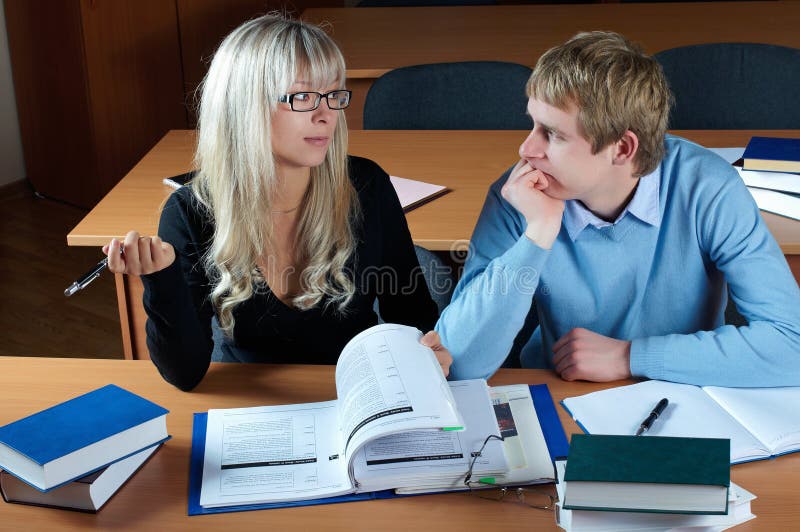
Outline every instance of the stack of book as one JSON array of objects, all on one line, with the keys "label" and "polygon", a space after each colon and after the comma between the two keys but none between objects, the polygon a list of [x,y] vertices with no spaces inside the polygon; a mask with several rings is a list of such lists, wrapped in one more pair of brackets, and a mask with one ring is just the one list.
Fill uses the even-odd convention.
[{"label": "stack of book", "polygon": [[[692,491],[681,486],[668,485],[662,486],[662,493],[655,496],[643,497],[638,491],[638,484],[631,483],[628,490],[636,494],[635,498],[639,508],[631,509],[631,500],[620,495],[619,490],[612,489],[609,493],[598,491],[594,494],[612,499],[602,502],[605,508],[579,509],[567,508],[566,501],[570,495],[569,482],[565,480],[569,460],[556,462],[557,483],[556,488],[559,500],[556,504],[555,513],[557,525],[567,531],[613,532],[630,530],[643,531],[658,531],[682,529],[711,530],[723,530],[755,518],[751,511],[750,502],[757,496],[730,481],[725,503],[726,507],[725,512],[705,513],[682,511],[691,507],[696,510],[699,500]],[[722,502],[720,495],[723,491],[711,486],[711,502],[719,506]],[[660,506],[660,510],[642,510],[641,503],[647,501],[653,506]],[[672,490],[683,502],[663,494]],[[669,505],[672,509],[667,510],[663,507]],[[640,437],[641,441],[652,438]],[[710,497],[705,497],[707,503]]]},{"label": "stack of book", "polygon": [[752,137],[739,160],[733,163],[760,209],[800,221],[800,139],[786,138]]},{"label": "stack of book", "polygon": [[166,426],[167,410],[139,396],[114,385],[108,385],[0,427],[0,492],[6,502],[29,504],[95,512],[146,462],[168,437]]}]

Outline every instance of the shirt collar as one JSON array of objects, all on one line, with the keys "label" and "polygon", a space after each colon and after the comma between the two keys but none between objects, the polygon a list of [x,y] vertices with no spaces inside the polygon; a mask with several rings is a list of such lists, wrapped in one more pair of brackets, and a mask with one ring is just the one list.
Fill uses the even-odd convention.
[{"label": "shirt collar", "polygon": [[629,213],[644,222],[655,227],[659,227],[661,219],[659,204],[659,197],[661,166],[659,165],[654,171],[640,178],[634,196],[614,222],[608,222],[598,217],[590,211],[578,200],[566,200],[563,222],[571,239],[575,241],[580,233],[589,225],[599,228],[615,225]]}]

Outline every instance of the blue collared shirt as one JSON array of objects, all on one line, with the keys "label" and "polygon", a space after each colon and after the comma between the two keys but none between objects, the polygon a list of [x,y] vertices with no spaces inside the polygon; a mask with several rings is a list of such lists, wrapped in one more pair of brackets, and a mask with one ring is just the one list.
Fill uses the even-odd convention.
[{"label": "blue collared shirt", "polygon": [[563,222],[571,240],[575,241],[581,232],[589,225],[599,228],[615,225],[629,213],[644,222],[655,227],[659,227],[661,218],[659,205],[660,174],[661,170],[660,164],[654,171],[640,178],[634,196],[625,208],[613,222],[603,220],[590,211],[578,200],[566,200]]}]

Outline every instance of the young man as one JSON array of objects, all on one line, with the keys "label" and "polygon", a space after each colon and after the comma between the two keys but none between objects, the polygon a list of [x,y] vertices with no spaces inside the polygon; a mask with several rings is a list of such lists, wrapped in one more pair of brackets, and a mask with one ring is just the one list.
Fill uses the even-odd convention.
[{"label": "young man", "polygon": [[[542,55],[527,85],[528,111],[535,125],[519,150],[521,161],[491,186],[472,239],[465,272],[436,328],[453,355],[452,378],[488,377],[502,364],[519,333],[522,367],[551,367],[565,380],[609,381],[633,376],[704,385],[741,386],[800,386],[800,292],[783,256],[737,173],[722,158],[682,138],[665,137],[671,96],[659,64],[618,34],[602,32],[582,33]],[[729,289],[736,306],[750,324],[739,328],[722,323]]]}]

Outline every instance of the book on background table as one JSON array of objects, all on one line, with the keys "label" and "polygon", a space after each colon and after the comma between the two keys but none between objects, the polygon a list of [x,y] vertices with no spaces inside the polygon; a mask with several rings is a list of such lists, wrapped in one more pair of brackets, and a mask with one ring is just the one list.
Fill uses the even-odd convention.
[{"label": "book on background table", "polygon": [[749,187],[747,188],[754,199],[759,209],[796,220],[800,220],[800,194],[790,194],[761,188]]},{"label": "book on background table", "polygon": [[[335,370],[337,400],[313,403],[218,410],[209,410],[200,505],[207,507],[313,499],[359,492],[359,484],[353,473],[366,445],[393,434],[403,434],[410,448],[423,445],[426,439],[446,439],[446,432],[464,429],[464,421],[457,408],[453,393],[432,350],[418,343],[423,334],[413,327],[383,323],[359,333],[342,349]],[[384,441],[375,452],[376,460],[389,460],[400,452]],[[378,475],[370,479],[371,490],[392,487],[387,475]],[[441,441],[441,451],[424,459],[434,462],[436,455],[448,454],[447,442]],[[484,383],[482,391],[488,404],[488,390]],[[413,431],[428,431],[419,435]],[[488,416],[491,408],[487,403]]]},{"label": "book on background table", "polygon": [[782,138],[753,136],[749,142],[743,154],[743,169],[748,170],[753,170],[800,173],[800,138]]},{"label": "book on background table", "polygon": [[0,494],[6,502],[66,509],[94,513],[100,510],[106,503],[145,463],[161,446],[161,443],[155,445],[114,463],[86,476],[47,492],[42,492],[4,471],[0,471]]},{"label": "book on background table", "polygon": [[449,191],[446,186],[432,184],[420,181],[394,176],[390,176],[390,180],[395,190],[404,212],[407,212],[444,194]]},{"label": "book on background table", "polygon": [[[447,187],[395,176],[390,176],[390,180],[400,201],[402,207],[405,213],[448,192]],[[173,188],[177,189],[189,182],[194,177],[195,171],[190,172],[163,179],[164,184]]]},{"label": "book on background table", "polygon": [[[336,503],[401,497],[416,492],[410,489],[405,493],[398,493],[392,489],[370,492],[363,492],[299,501],[278,502],[214,507],[204,507],[200,505],[200,495],[203,475],[208,413],[196,413],[194,417],[190,468],[188,510],[188,515],[195,515],[311,505]],[[528,386],[539,426],[543,434],[550,466],[554,460],[565,457],[568,452],[568,443],[547,385],[539,384]],[[430,489],[425,489],[418,492],[438,491]],[[521,405],[513,410],[525,410]],[[509,460],[509,466],[514,464]],[[549,475],[554,477],[554,472]],[[507,387],[496,387],[502,389]]]},{"label": "book on background table", "polygon": [[734,166],[760,210],[800,221],[800,174],[749,170],[742,169],[743,161],[741,157],[745,148],[708,148]]},{"label": "book on background table", "polygon": [[727,439],[573,434],[564,478],[565,484],[562,508],[571,510],[622,511],[668,513],[727,514],[728,489],[730,482],[730,470],[728,460],[731,442]]},{"label": "book on background table", "polygon": [[67,483],[168,439],[166,424],[166,409],[118,386],[110,384],[11,423],[0,428],[0,467],[39,490],[46,491]]},{"label": "book on background table", "polygon": [[609,389],[563,400],[562,404],[586,433],[632,435],[661,398],[669,398],[669,405],[647,433],[648,435],[717,438],[731,439],[730,463],[734,464],[767,458],[800,451],[800,393],[800,387],[766,388],[729,388],[709,386],[704,387],[652,380],[630,385]]},{"label": "book on background table", "polygon": [[796,195],[800,193],[800,175],[796,174],[775,172],[754,171],[746,170],[735,166],[743,181],[748,188],[756,188],[769,190]]},{"label": "book on background table", "polygon": [[726,514],[716,515],[669,513],[616,512],[585,510],[569,510],[562,507],[565,495],[564,474],[568,461],[560,460],[555,463],[557,475],[556,489],[559,499],[556,503],[555,512],[556,524],[564,530],[578,532],[599,532],[646,531],[661,531],[687,528],[709,530],[720,530],[732,527],[755,518],[751,511],[751,502],[757,496],[731,481],[728,496],[728,510]]}]

